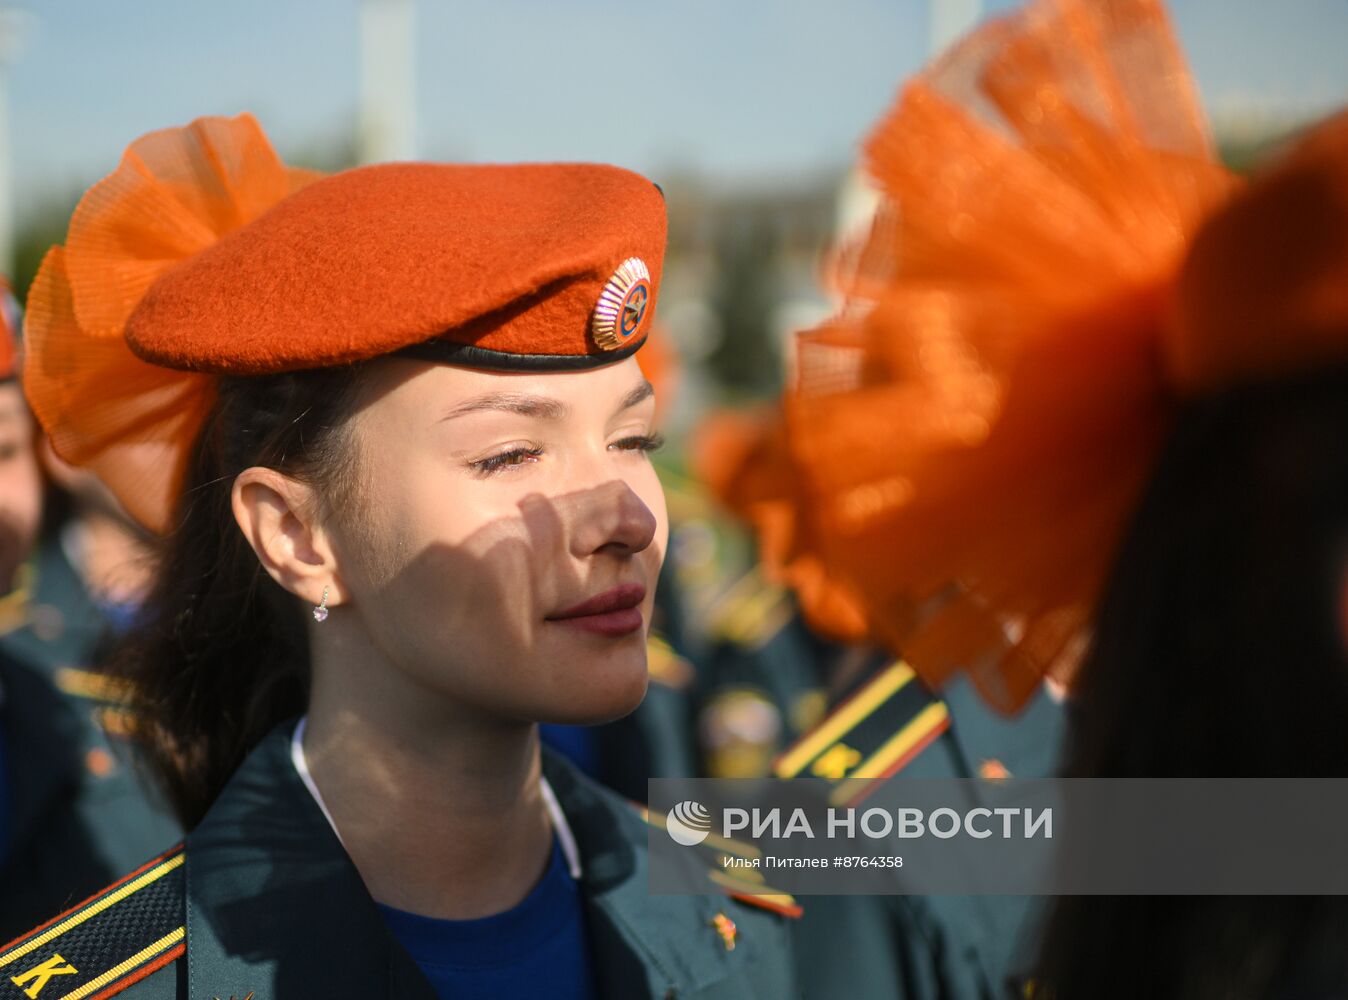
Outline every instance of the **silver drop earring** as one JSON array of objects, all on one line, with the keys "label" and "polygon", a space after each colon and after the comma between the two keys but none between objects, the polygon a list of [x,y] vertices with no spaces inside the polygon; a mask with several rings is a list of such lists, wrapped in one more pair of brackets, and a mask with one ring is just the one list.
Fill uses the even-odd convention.
[{"label": "silver drop earring", "polygon": [[329,611],[326,605],[329,592],[329,586],[324,586],[320,604],[314,607],[312,612],[314,620],[320,623],[328,619]]}]

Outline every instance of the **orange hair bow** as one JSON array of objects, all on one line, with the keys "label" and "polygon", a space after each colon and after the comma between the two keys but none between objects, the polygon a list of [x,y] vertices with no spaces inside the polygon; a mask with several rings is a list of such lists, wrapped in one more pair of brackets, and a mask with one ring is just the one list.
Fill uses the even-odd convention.
[{"label": "orange hair bow", "polygon": [[836,319],[798,338],[798,376],[784,406],[794,512],[790,540],[773,542],[782,573],[817,566],[861,599],[871,634],[895,648],[934,686],[965,669],[988,702],[1009,711],[1024,703],[1047,672],[1066,678],[1078,659],[1121,535],[1178,405],[1186,396],[1348,354],[1348,117],[1335,119],[1246,189],[1217,162],[1179,46],[1159,0],[1037,0],[1022,11],[984,25],[909,84],[865,144],[864,162],[883,199],[867,238],[839,253],[832,275],[846,303]]},{"label": "orange hair bow", "polygon": [[804,508],[790,454],[790,445],[780,411],[773,408],[751,412],[730,409],[715,411],[701,421],[692,440],[690,464],[696,476],[725,508],[751,526],[756,536],[760,559],[767,574],[793,591],[805,620],[819,633],[838,642],[858,642],[867,639],[868,629],[861,601],[830,574],[803,534],[810,526],[801,517]]},{"label": "orange hair bow", "polygon": [[87,191],[72,217],[65,245],[51,248],[30,289],[26,319],[25,389],[58,454],[70,463],[88,468],[109,486],[136,519],[159,533],[167,530],[195,436],[214,400],[214,377],[156,367],[134,356],[123,337],[124,325],[147,289],[165,272],[256,217],[319,175],[285,166],[252,116],[244,113],[234,118],[201,118],[187,126],[149,133],[129,146],[116,171]]}]

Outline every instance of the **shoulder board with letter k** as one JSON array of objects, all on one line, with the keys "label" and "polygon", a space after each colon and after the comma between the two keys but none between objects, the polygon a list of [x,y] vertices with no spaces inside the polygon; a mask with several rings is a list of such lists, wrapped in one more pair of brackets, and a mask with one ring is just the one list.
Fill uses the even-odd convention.
[{"label": "shoulder board with letter k", "polygon": [[834,785],[828,800],[834,805],[852,805],[864,798],[879,783],[868,779],[885,779],[900,771],[950,727],[947,706],[917,681],[913,669],[901,660],[883,669],[835,707],[821,722],[778,756],[773,773],[779,778],[811,777],[825,779]]},{"label": "shoulder board with letter k", "polygon": [[184,852],[181,844],[102,892],[0,950],[0,1000],[106,1000],[185,954]]}]

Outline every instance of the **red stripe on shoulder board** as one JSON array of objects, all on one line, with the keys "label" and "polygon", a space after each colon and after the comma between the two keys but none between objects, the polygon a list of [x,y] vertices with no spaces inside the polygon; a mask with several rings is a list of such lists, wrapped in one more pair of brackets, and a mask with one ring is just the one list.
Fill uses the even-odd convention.
[{"label": "red stripe on shoulder board", "polygon": [[162,854],[146,863],[129,874],[28,932],[0,947],[0,956],[29,939],[41,933],[99,899],[118,889],[168,859],[182,852],[185,845],[181,842]]},{"label": "red stripe on shoulder board", "polygon": [[786,903],[776,899],[771,895],[761,895],[750,893],[729,892],[730,896],[742,902],[792,918],[799,918],[804,913],[801,905],[794,902]]},{"label": "red stripe on shoulder board", "polygon": [[88,1000],[108,1000],[155,972],[182,957],[186,951],[186,943],[181,943],[143,967],[129,974],[93,996]]}]

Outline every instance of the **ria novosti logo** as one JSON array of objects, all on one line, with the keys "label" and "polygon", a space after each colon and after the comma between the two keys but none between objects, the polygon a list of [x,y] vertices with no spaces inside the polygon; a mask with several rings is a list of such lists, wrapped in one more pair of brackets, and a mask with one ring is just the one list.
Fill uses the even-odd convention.
[{"label": "ria novosti logo", "polygon": [[699,802],[687,800],[677,804],[667,812],[666,828],[671,838],[677,843],[683,846],[694,846],[703,842],[710,833],[711,819],[709,810]]}]

